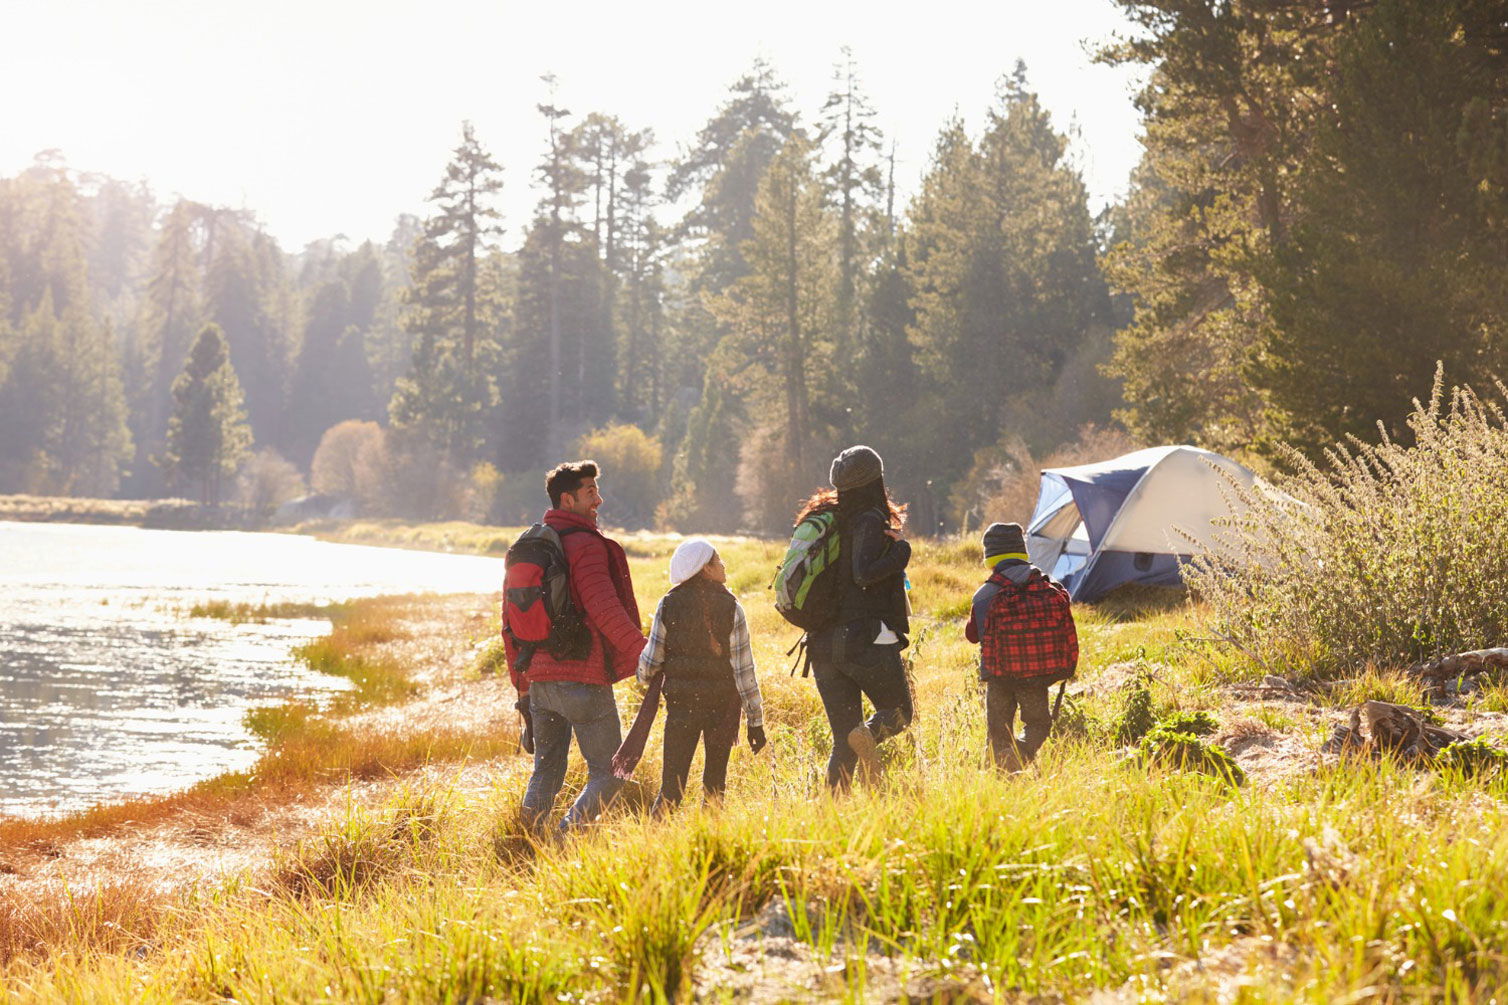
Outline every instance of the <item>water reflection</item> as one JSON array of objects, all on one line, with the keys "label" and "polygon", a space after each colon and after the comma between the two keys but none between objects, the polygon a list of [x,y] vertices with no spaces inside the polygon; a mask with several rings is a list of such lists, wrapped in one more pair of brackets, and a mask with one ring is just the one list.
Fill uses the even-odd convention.
[{"label": "water reflection", "polygon": [[303,620],[240,625],[182,615],[194,602],[318,603],[386,593],[491,592],[501,580],[500,560],[329,544],[292,536],[0,522],[0,813],[75,809],[108,799],[170,791],[222,772],[249,767],[258,751],[241,724],[246,709],[295,697],[324,695],[350,686],[345,681],[309,671],[290,658],[290,647],[327,632],[328,622]]}]

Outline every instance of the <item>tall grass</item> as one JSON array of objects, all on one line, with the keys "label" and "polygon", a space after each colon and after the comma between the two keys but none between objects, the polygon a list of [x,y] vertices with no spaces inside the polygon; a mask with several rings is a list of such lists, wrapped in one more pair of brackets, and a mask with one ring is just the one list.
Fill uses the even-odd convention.
[{"label": "tall grass", "polygon": [[1501,802],[1483,801],[1465,779],[1424,784],[1388,763],[1345,765],[1294,782],[1277,798],[1234,789],[1214,778],[1146,769],[1093,750],[1050,747],[1040,771],[1011,779],[937,760],[850,799],[773,800],[745,788],[719,812],[687,811],[657,822],[618,813],[580,841],[538,848],[528,861],[499,862],[484,831],[517,801],[516,785],[437,814],[424,809],[447,795],[406,793],[374,811],[353,810],[292,852],[269,886],[228,891],[138,937],[63,961],[13,960],[5,973],[8,1000],[49,999],[72,987],[104,1001],[132,998],[145,986],[165,1000],[545,1001],[718,999],[707,965],[734,945],[758,946],[787,932],[766,927],[770,918],[789,918],[789,934],[809,947],[818,973],[839,970],[850,983],[887,965],[914,977],[972,976],[1002,999],[1039,995],[1081,998],[1100,988],[1177,1001],[1212,991],[1219,974],[1184,965],[1218,955],[1235,959],[1244,1001],[1333,1001],[1359,992],[1380,998],[1480,998],[1508,981],[1508,910],[1496,893],[1508,879],[1508,822]]},{"label": "tall grass", "polygon": [[[822,774],[830,737],[812,681],[787,676],[782,653],[792,637],[761,592],[779,543],[722,542],[750,618],[765,699],[769,749],[735,749],[725,803],[703,810],[695,799],[660,820],[644,812],[657,780],[659,747],[653,742],[636,779],[597,828],[559,844],[531,842],[515,820],[528,763],[498,757],[484,790],[436,770],[375,805],[355,800],[316,832],[288,845],[269,869],[127,926],[131,939],[90,941],[50,927],[51,953],[19,949],[0,972],[0,1000],[508,1002],[729,1000],[745,993],[721,982],[734,972],[757,999],[902,997],[908,988],[969,989],[979,1000],[1083,1000],[1102,990],[1126,1000],[1340,1001],[1485,1000],[1508,981],[1508,811],[1496,772],[1420,774],[1388,762],[1328,763],[1275,782],[1237,787],[1182,756],[1134,758],[1117,749],[1116,721],[1140,681],[1154,720],[1191,727],[1226,718],[1228,700],[1182,640],[1200,610],[1163,595],[1133,594],[1078,611],[1085,654],[1077,703],[1086,727],[1051,739],[1031,771],[1007,777],[987,768],[975,649],[963,641],[955,594],[983,578],[973,542],[922,542],[911,571],[918,608],[913,664],[919,716],[909,731],[884,745],[885,780],[842,799],[828,796]],[[307,764],[348,748],[340,725],[294,707],[264,714],[257,727],[280,744],[308,744]],[[663,590],[664,551],[647,540],[632,562],[645,613]],[[390,749],[365,762],[374,773],[412,762]],[[756,971],[767,965],[795,984],[782,992]],[[574,757],[561,805],[585,780]],[[619,689],[621,714],[633,714],[633,688]]]},{"label": "tall grass", "polygon": [[1277,482],[1288,498],[1254,495],[1250,512],[1234,520],[1222,551],[1195,561],[1189,582],[1212,610],[1214,631],[1245,654],[1254,673],[1337,675],[1375,666],[1395,668],[1450,653],[1502,644],[1508,614],[1508,502],[1502,475],[1508,468],[1508,420],[1501,403],[1504,387],[1490,401],[1463,387],[1445,388],[1439,372],[1428,404],[1417,403],[1407,422],[1413,443],[1400,443],[1383,434],[1379,443],[1350,442],[1329,452],[1322,466],[1290,453],[1295,473]]}]

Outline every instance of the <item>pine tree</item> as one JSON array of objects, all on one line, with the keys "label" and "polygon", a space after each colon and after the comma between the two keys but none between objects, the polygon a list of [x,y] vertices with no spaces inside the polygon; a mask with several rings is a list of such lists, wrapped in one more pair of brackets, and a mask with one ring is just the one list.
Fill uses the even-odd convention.
[{"label": "pine tree", "polygon": [[549,101],[536,107],[547,123],[547,148],[545,158],[536,168],[536,176],[545,188],[545,195],[537,209],[533,229],[538,232],[546,263],[546,310],[548,394],[545,413],[544,452],[546,456],[558,456],[568,438],[563,426],[568,359],[565,341],[563,291],[567,239],[580,228],[575,218],[575,210],[588,182],[574,155],[571,134],[565,124],[572,112],[556,103],[555,93],[556,79],[551,73],[542,78],[549,91]]},{"label": "pine tree", "polygon": [[122,471],[131,459],[134,448],[127,422],[127,407],[116,341],[108,323],[100,324],[77,308],[61,319],[58,370],[59,384],[54,399],[47,450],[58,468],[57,487],[62,494],[101,497],[111,497],[120,485]]},{"label": "pine tree", "polygon": [[976,147],[956,120],[941,133],[928,174],[912,209],[907,248],[915,321],[910,331],[928,405],[916,424],[921,441],[948,444],[927,459],[928,468],[946,480],[962,475],[977,448],[996,442],[1006,429],[1044,450],[1073,434],[1049,406],[1052,385],[1066,360],[1077,351],[1109,303],[1095,260],[1095,236],[1083,183],[1066,157],[1066,143],[1025,83],[1024,68],[1018,65],[988,117],[985,131]]},{"label": "pine tree", "polygon": [[796,471],[804,469],[813,420],[811,402],[814,390],[832,392],[832,387],[817,387],[815,376],[831,351],[835,284],[834,221],[825,208],[826,192],[816,172],[811,141],[798,131],[775,158],[759,188],[751,237],[742,251],[751,271],[713,302],[713,313],[732,333],[727,348],[769,374],[782,417],[785,454]]},{"label": "pine tree", "polygon": [[[324,432],[344,419],[371,419],[377,417],[364,343],[374,312],[375,303],[358,304],[352,269],[343,262],[332,277],[315,287],[306,309],[302,346],[295,371],[288,411],[288,436],[292,458],[307,465]],[[371,285],[370,270],[376,267],[375,254],[367,247],[361,273]],[[360,295],[370,302],[374,290],[364,289]],[[347,263],[358,256],[347,256]]]},{"label": "pine tree", "polygon": [[90,217],[76,184],[59,157],[43,154],[32,168],[0,186],[0,286],[0,302],[9,316],[21,310],[14,340],[0,348],[0,482],[14,490],[66,494],[110,495],[119,484],[120,470],[129,457],[130,439],[124,424],[124,405],[118,349],[109,326],[94,319],[86,251],[90,241]]},{"label": "pine tree", "polygon": [[1351,16],[1349,4],[1214,4],[1204,0],[1117,0],[1127,17],[1143,30],[1134,39],[1106,48],[1103,60],[1155,67],[1137,101],[1144,115],[1146,152],[1129,200],[1129,233],[1107,256],[1106,270],[1118,291],[1135,297],[1134,324],[1118,333],[1113,372],[1123,380],[1128,407],[1119,415],[1133,433],[1150,441],[1184,441],[1230,451],[1250,444],[1267,431],[1265,397],[1246,371],[1272,327],[1267,292],[1254,275],[1267,255],[1287,239],[1292,180],[1298,178],[1319,109],[1331,40]]},{"label": "pine tree", "polygon": [[1508,331],[1508,156],[1508,57],[1502,44],[1502,9],[1470,0],[1428,3],[1379,0],[1336,41],[1329,80],[1328,114],[1315,130],[1312,153],[1296,186],[1290,236],[1257,276],[1269,293],[1274,328],[1250,372],[1270,393],[1284,439],[1315,454],[1344,435],[1372,438],[1380,420],[1394,436],[1404,437],[1411,400],[1427,393],[1438,360],[1452,379],[1485,384],[1504,372]]},{"label": "pine tree", "polygon": [[675,202],[700,187],[697,203],[680,225],[683,235],[704,243],[696,285],[699,290],[722,291],[748,271],[740,253],[744,242],[751,238],[757,188],[769,165],[795,128],[795,115],[789,108],[783,84],[777,80],[772,67],[761,59],[730,88],[729,98],[699,133],[695,144],[674,167],[667,182],[667,195]]},{"label": "pine tree", "polygon": [[883,136],[874,124],[875,112],[860,88],[856,66],[851,50],[845,46],[834,74],[834,88],[825,101],[819,119],[818,143],[830,151],[830,162],[824,173],[837,211],[838,282],[835,297],[835,323],[840,352],[846,354],[858,337],[863,264],[880,228],[879,209],[886,190],[879,162]]},{"label": "pine tree", "polygon": [[160,462],[174,485],[195,490],[201,503],[218,506],[226,476],[232,476],[253,442],[243,405],[243,394],[231,363],[227,339],[216,324],[204,325],[190,350],[182,372],[172,385],[173,410],[168,426],[165,452]]},{"label": "pine tree", "polygon": [[664,260],[668,251],[669,236],[653,215],[655,207],[654,178],[649,164],[640,159],[624,173],[617,258],[623,288],[618,307],[619,329],[621,333],[620,383],[617,395],[619,414],[625,419],[653,428],[661,419],[668,395],[662,357],[665,305]]},{"label": "pine tree", "polygon": [[154,494],[158,487],[148,480],[147,471],[155,470],[147,458],[162,452],[171,406],[171,385],[203,320],[202,279],[199,263],[199,207],[182,199],[169,210],[160,225],[132,345],[128,396],[133,437],[137,447],[133,468],[133,488],[140,494]]},{"label": "pine tree", "polygon": [[415,251],[413,283],[406,296],[405,328],[414,341],[408,374],[398,382],[388,409],[394,428],[411,433],[447,463],[464,468],[482,455],[490,413],[497,401],[496,375],[498,342],[504,320],[495,271],[488,268],[499,215],[492,202],[500,188],[499,168],[482,147],[468,122],[443,179],[430,197],[437,210],[425,223],[424,234]]},{"label": "pine tree", "polygon": [[216,208],[209,211],[206,251],[209,262],[205,282],[206,315],[220,327],[229,345],[231,360],[244,389],[248,417],[258,442],[283,443],[285,410],[293,356],[296,350],[288,285],[281,251],[271,237],[258,229],[247,215]]}]

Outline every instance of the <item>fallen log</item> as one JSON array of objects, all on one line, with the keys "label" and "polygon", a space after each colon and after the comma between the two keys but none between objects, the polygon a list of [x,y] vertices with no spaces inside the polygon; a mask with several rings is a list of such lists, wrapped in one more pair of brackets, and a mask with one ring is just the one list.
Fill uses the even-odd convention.
[{"label": "fallen log", "polygon": [[1432,693],[1441,696],[1473,690],[1480,685],[1476,678],[1493,673],[1508,675],[1508,646],[1494,649],[1476,649],[1471,652],[1460,652],[1414,664],[1405,672],[1422,679]]},{"label": "fallen log", "polygon": [[1323,749],[1332,753],[1356,753],[1376,757],[1386,754],[1410,761],[1431,759],[1451,744],[1468,740],[1468,735],[1430,723],[1421,712],[1403,705],[1374,700],[1369,700],[1351,711],[1349,726],[1339,725]]}]

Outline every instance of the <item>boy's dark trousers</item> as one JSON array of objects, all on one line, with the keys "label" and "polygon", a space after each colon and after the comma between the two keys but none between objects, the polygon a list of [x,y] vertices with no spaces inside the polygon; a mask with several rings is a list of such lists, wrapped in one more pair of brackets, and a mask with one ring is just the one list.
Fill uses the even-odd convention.
[{"label": "boy's dark trousers", "polygon": [[[1004,771],[1016,771],[1030,763],[1049,734],[1051,723],[1050,689],[1054,682],[1051,678],[1025,679],[991,677],[987,679],[986,714],[989,741],[996,765]],[[1019,707],[1026,735],[1019,739],[1015,736],[1015,717]]]},{"label": "boy's dark trousers", "polygon": [[681,803],[698,741],[704,740],[703,790],[705,799],[720,798],[726,787],[726,773],[731,750],[737,740],[742,708],[737,690],[707,693],[699,689],[690,695],[667,695],[661,790],[651,811],[657,814]]}]

